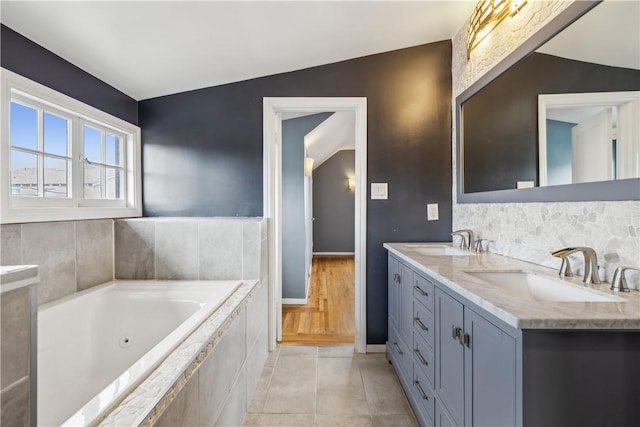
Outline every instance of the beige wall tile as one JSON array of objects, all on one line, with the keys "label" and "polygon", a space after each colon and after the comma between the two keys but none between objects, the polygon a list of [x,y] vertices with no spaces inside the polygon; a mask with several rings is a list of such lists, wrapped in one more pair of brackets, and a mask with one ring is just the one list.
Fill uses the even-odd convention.
[{"label": "beige wall tile", "polygon": [[42,304],[76,292],[76,253],[75,222],[49,222],[47,223],[31,223],[22,225],[22,262],[26,264],[34,264],[39,266],[40,280],[38,287],[38,304]]},{"label": "beige wall tile", "polygon": [[3,294],[0,298],[1,336],[2,342],[0,346],[0,365],[1,388],[3,389],[29,374],[31,328],[30,313],[30,287],[23,287]]},{"label": "beige wall tile", "polygon": [[114,251],[113,242],[113,220],[109,219],[102,220],[80,221],[76,222],[76,246],[77,268],[77,289],[82,290],[113,280],[113,255]]},{"label": "beige wall tile", "polygon": [[199,426],[198,383],[198,375],[193,375],[188,381],[183,388],[165,410],[155,424],[156,427]]},{"label": "beige wall tile", "polygon": [[198,279],[198,224],[194,222],[157,221],[155,225],[155,253],[156,279],[165,280],[194,280]]},{"label": "beige wall tile", "polygon": [[129,220],[115,220],[114,225],[115,261],[114,265],[115,273],[115,277],[119,279],[153,279],[155,275],[154,250],[155,242],[155,223],[151,221]]},{"label": "beige wall tile", "polygon": [[242,222],[229,220],[230,221],[203,221],[198,224],[199,254],[199,276],[201,280],[216,280],[237,279],[242,277]]},{"label": "beige wall tile", "polygon": [[21,233],[21,225],[17,224],[0,225],[0,265],[22,265]]},{"label": "beige wall tile", "polygon": [[30,384],[29,377],[25,377],[8,388],[2,390],[0,398],[0,406],[1,410],[0,421],[0,425],[12,427],[25,427],[30,425]]}]

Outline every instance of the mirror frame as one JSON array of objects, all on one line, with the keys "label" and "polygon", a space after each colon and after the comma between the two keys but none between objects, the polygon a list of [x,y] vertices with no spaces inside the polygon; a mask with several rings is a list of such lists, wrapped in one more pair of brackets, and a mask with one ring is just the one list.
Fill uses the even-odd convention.
[{"label": "mirror frame", "polygon": [[462,104],[518,62],[526,57],[601,2],[603,0],[591,0],[587,1],[575,1],[496,65],[486,73],[456,98],[456,158],[457,204],[477,203],[555,202],[640,200],[640,178],[540,187],[521,189],[498,190],[472,193],[464,193],[464,168],[462,132],[461,124],[463,120]]}]

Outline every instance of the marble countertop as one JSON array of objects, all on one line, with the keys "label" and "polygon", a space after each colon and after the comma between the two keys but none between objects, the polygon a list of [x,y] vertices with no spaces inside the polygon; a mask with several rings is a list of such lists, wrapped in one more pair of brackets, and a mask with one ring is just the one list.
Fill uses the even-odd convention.
[{"label": "marble countertop", "polygon": [[[434,256],[421,253],[415,243],[384,243],[385,248],[407,263],[437,280],[443,285],[484,309],[515,328],[524,329],[640,329],[640,291],[632,290],[628,293],[609,291],[610,284],[604,282],[600,285],[587,285],[586,287],[595,292],[616,298],[616,301],[596,302],[577,302],[543,301],[517,294],[502,286],[484,281],[467,273],[470,272],[525,271],[585,289],[581,276],[560,279],[556,270],[488,252],[466,256]],[[425,245],[443,246],[451,243],[434,243]]]},{"label": "marble countertop", "polygon": [[0,266],[0,291],[5,292],[35,283],[39,280],[39,271],[38,266],[32,265],[16,265],[14,266]]}]

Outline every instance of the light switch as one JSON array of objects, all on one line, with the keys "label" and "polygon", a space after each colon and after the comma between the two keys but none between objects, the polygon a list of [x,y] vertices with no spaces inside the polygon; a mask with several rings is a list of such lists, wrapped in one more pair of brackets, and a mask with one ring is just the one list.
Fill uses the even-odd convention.
[{"label": "light switch", "polygon": [[427,204],[427,220],[432,221],[439,220],[439,213],[438,204]]},{"label": "light switch", "polygon": [[372,200],[377,199],[384,199],[384,200],[388,199],[388,183],[371,183],[371,198]]},{"label": "light switch", "polygon": [[517,189],[532,188],[534,187],[534,181],[517,181]]}]

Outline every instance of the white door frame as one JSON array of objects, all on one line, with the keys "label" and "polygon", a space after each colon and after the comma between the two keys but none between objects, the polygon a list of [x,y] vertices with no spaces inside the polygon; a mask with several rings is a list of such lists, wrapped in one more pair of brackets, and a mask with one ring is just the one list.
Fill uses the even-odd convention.
[{"label": "white door frame", "polygon": [[282,318],[282,231],[281,222],[282,200],[281,194],[282,178],[281,161],[282,157],[280,115],[285,112],[309,112],[352,111],[355,115],[355,171],[356,177],[355,202],[355,352],[366,353],[366,228],[367,176],[367,99],[363,97],[264,97],[263,102],[263,189],[264,215],[268,219],[269,241],[269,346],[272,351],[275,347],[277,340],[281,340]]}]

